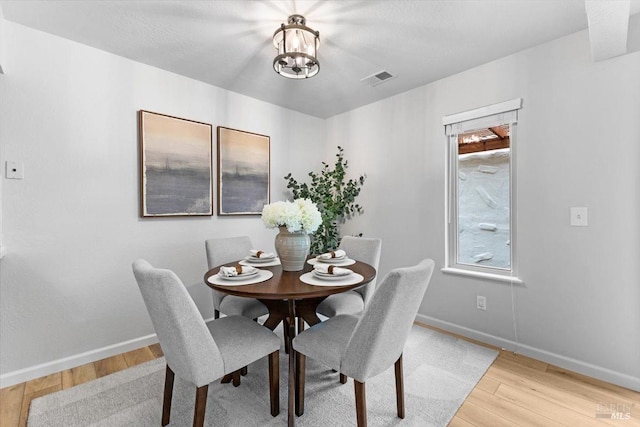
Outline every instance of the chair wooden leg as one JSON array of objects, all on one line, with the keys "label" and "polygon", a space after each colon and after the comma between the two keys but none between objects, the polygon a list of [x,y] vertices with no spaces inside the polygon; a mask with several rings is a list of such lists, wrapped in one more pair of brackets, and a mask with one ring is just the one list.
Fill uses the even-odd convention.
[{"label": "chair wooden leg", "polygon": [[405,417],[404,387],[403,382],[403,370],[402,353],[395,363],[395,371],[396,391],[397,409],[397,413],[399,418],[404,419]]},{"label": "chair wooden leg", "polygon": [[357,427],[367,427],[366,404],[365,383],[362,383],[354,379],[355,396],[355,400],[357,420]]},{"label": "chair wooden leg", "polygon": [[276,417],[279,413],[280,408],[279,403],[279,349],[268,355],[269,361],[269,378],[270,396],[271,416]]},{"label": "chair wooden leg", "polygon": [[169,424],[172,398],[172,394],[175,374],[167,364],[166,369],[165,379],[164,396],[163,403],[162,422],[162,426]]},{"label": "chair wooden leg", "polygon": [[219,319],[220,317],[220,311],[216,309],[214,309],[214,319]]},{"label": "chair wooden leg", "polygon": [[298,317],[298,322],[297,326],[298,332],[296,333],[300,334],[303,330],[304,332],[305,323],[303,318],[302,317]]},{"label": "chair wooden leg", "polygon": [[341,384],[346,384],[347,382],[347,376],[341,373],[339,375],[339,380]]},{"label": "chair wooden leg", "polygon": [[306,361],[306,357],[304,354],[297,352],[296,355],[296,369],[295,376],[296,384],[295,407],[295,411],[297,416],[303,415],[304,411],[305,379]]},{"label": "chair wooden leg", "polygon": [[240,370],[241,372],[240,368],[239,370],[233,372],[232,375],[232,383],[234,387],[238,387],[241,383],[240,376]]},{"label": "chair wooden leg", "polygon": [[289,324],[286,318],[283,322],[283,330],[284,336],[285,352],[287,354],[289,354]]},{"label": "chair wooden leg", "polygon": [[207,385],[197,388],[195,405],[193,427],[203,427],[204,423],[206,407],[206,403],[208,390],[208,385]]},{"label": "chair wooden leg", "polygon": [[246,376],[248,372],[248,368],[247,366],[243,366],[245,367],[241,368],[240,373],[242,376]]}]

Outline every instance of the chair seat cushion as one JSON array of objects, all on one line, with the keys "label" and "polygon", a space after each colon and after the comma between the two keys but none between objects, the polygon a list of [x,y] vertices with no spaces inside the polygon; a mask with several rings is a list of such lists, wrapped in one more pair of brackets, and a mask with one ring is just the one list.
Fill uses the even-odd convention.
[{"label": "chair seat cushion", "polygon": [[322,363],[330,368],[340,371],[340,366],[341,358],[359,318],[352,315],[342,315],[331,318],[324,322],[319,323],[299,334],[293,341],[293,346],[295,350]]},{"label": "chair seat cushion", "polygon": [[222,299],[219,311],[229,316],[240,315],[252,319],[268,314],[268,310],[266,306],[256,299],[240,297],[231,295],[227,295]]},{"label": "chair seat cushion", "polygon": [[233,372],[279,349],[280,341],[279,337],[267,328],[246,317],[240,316],[227,316],[212,321],[207,324],[212,336],[220,351],[223,361],[225,374]]},{"label": "chair seat cushion", "polygon": [[364,301],[361,294],[353,290],[337,294],[331,295],[320,303],[317,308],[317,312],[327,317],[333,317],[344,314],[357,314],[363,311],[364,307]]}]

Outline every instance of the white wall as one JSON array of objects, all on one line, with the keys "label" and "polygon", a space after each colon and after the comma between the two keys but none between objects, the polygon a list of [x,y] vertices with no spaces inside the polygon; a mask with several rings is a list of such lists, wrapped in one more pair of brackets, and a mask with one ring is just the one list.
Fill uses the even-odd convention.
[{"label": "white wall", "polygon": [[[445,138],[441,118],[446,115],[519,97],[524,98],[524,107],[519,114],[517,173],[518,184],[519,274],[525,285],[514,287],[514,306],[510,285],[443,274],[438,270],[434,275],[420,310],[419,320],[521,352],[543,360],[640,390],[640,221],[640,168],[640,56],[638,52],[599,63],[591,63],[588,34],[584,31],[450,77],[434,83],[326,120],[328,142],[344,145],[355,169],[366,172],[369,178],[361,195],[366,214],[345,225],[344,230],[383,238],[381,275],[395,267],[413,264],[423,257],[434,258],[438,267],[444,267]],[[589,228],[570,227],[569,218],[570,206],[589,207]],[[476,310],[476,295],[487,296],[487,312]],[[516,340],[512,309],[515,313]]]},{"label": "white wall", "polygon": [[[6,36],[5,32],[6,22],[3,14],[2,7],[0,4],[0,80],[6,69],[5,44]],[[2,180],[0,177],[0,260],[4,257],[5,249],[2,238],[2,190]],[[2,156],[2,148],[1,139],[2,135],[0,132],[0,159]],[[0,115],[0,129],[1,131],[3,118]],[[0,173],[4,173],[4,166],[0,166]],[[0,91],[0,98],[2,97],[2,93]],[[0,270],[2,268],[0,263]]]},{"label": "white wall", "polygon": [[5,49],[6,51],[5,44],[6,37],[5,34],[5,26],[6,26],[2,9],[2,7],[0,4],[0,74],[3,74],[5,72],[6,66]]},{"label": "white wall", "polygon": [[7,34],[6,57],[12,65],[10,73],[0,76],[1,163],[11,159],[25,164],[24,180],[3,180],[2,194],[4,243],[9,251],[0,264],[0,366],[4,384],[50,372],[142,345],[153,330],[131,271],[131,263],[142,256],[155,265],[173,269],[185,283],[205,318],[213,316],[210,291],[202,281],[207,267],[203,240],[214,236],[251,235],[256,246],[272,250],[276,230],[266,230],[259,217],[222,217],[139,219],[138,207],[137,110],[143,109],[213,124],[215,145],[215,127],[221,125],[271,136],[271,200],[283,199],[286,173],[308,171],[303,161],[317,156],[322,150],[324,121],[227,91],[5,21]]}]

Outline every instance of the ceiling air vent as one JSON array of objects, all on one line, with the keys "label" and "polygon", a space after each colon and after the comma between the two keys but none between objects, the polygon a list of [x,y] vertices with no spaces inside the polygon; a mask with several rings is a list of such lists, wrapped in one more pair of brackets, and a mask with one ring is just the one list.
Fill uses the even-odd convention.
[{"label": "ceiling air vent", "polygon": [[363,84],[373,87],[397,77],[392,75],[388,72],[383,70],[375,73],[369,76],[365,77],[360,80]]}]

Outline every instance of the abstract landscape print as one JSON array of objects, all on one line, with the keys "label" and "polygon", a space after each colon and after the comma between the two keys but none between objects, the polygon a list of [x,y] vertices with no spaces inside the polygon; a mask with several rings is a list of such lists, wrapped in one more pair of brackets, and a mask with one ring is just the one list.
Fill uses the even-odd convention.
[{"label": "abstract landscape print", "polygon": [[270,140],[269,136],[262,135],[219,126],[217,130],[218,142],[218,215],[257,215],[261,214],[263,206],[269,203],[270,163]]},{"label": "abstract landscape print", "polygon": [[141,212],[141,217],[174,216],[209,216],[213,215],[212,194],[212,125],[141,110],[139,110],[139,129]]}]

